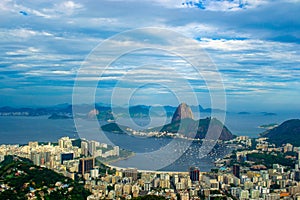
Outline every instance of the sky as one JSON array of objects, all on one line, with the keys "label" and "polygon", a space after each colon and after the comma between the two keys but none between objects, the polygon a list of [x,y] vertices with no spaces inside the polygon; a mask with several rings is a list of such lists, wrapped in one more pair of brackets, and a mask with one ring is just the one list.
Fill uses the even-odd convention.
[{"label": "sky", "polygon": [[[300,110],[300,0],[206,0],[198,1],[166,0],[105,0],[57,1],[33,0],[29,1],[13,0],[1,0],[0,5],[0,96],[0,106],[42,106],[66,103],[72,103],[72,96],[74,85],[78,84],[82,92],[95,93],[95,102],[112,103],[123,105],[130,104],[152,104],[175,105],[183,98],[187,103],[194,104],[192,95],[196,96],[199,103],[205,107],[211,107],[211,91],[206,79],[215,78],[209,74],[213,71],[218,73],[218,80],[212,80],[222,83],[225,94],[225,102],[228,110],[254,111]],[[188,45],[192,41],[201,49],[214,66],[214,70],[205,69],[199,75],[186,59],[194,49]],[[99,56],[101,44],[111,42],[105,49],[106,56],[111,57],[121,49],[137,47],[139,51],[129,52],[118,57],[106,68],[100,63],[88,63],[90,58]],[[160,50],[144,49],[151,41]],[[216,95],[215,100],[217,101],[223,98]],[[101,75],[99,68],[106,69]],[[84,71],[87,62],[90,68]],[[143,31],[137,29],[152,27]],[[171,44],[176,43],[176,48],[172,48]],[[94,85],[100,76],[101,80]],[[173,54],[179,51],[183,54]],[[84,97],[85,93],[78,95]]]}]

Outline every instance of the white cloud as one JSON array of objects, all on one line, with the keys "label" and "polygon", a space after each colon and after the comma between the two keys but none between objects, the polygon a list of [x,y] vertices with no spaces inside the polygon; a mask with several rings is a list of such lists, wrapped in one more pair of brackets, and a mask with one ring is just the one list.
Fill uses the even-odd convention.
[{"label": "white cloud", "polygon": [[246,8],[249,9],[256,8],[271,2],[270,0],[234,0],[230,1],[226,0],[193,0],[195,1],[187,0],[179,0],[175,1],[171,0],[152,0],[154,3],[162,5],[168,8],[199,8],[204,9],[210,11],[238,11],[242,10]]},{"label": "white cloud", "polygon": [[25,6],[26,2],[20,3],[16,1],[12,0],[2,0],[0,3],[0,10],[2,11],[14,13],[18,13],[21,11],[26,12],[29,16],[34,15],[40,17],[47,18],[47,19],[60,17],[63,16],[69,16],[80,10],[84,8],[85,7],[81,4],[73,1],[64,1],[49,7],[38,7],[34,8],[30,6]]},{"label": "white cloud", "polygon": [[10,52],[6,52],[6,55],[27,55],[36,53],[40,52],[40,49],[38,49],[34,47],[29,47],[26,49],[20,49],[13,52],[12,51]]},{"label": "white cloud", "polygon": [[74,2],[75,1],[65,1],[58,4],[56,4],[55,3],[54,8],[53,8],[47,11],[51,11],[51,10],[56,12],[61,13],[68,15],[72,15],[75,12],[83,8],[84,6],[82,4]]},{"label": "white cloud", "polygon": [[[300,0],[287,0],[276,2],[269,0],[244,0],[245,8],[239,8],[239,0],[227,1],[229,0],[206,0],[205,11],[191,6],[182,6],[183,0],[146,0],[141,2],[137,0],[63,1],[27,1],[1,0],[0,5],[1,25],[0,34],[3,59],[0,64],[5,68],[3,75],[13,80],[21,74],[25,75],[24,79],[33,85],[45,83],[51,78],[62,82],[66,79],[71,80],[87,54],[100,42],[121,31],[144,26],[165,27],[185,35],[189,38],[199,38],[199,43],[222,71],[226,87],[237,94],[249,94],[276,89],[283,91],[299,82],[300,49],[297,43],[299,22],[297,14],[293,9]],[[178,56],[174,58],[168,58],[164,54],[140,52],[134,59],[130,58],[112,69],[106,71],[102,80],[107,82],[116,81],[125,76],[128,68],[129,70],[137,63],[155,63],[162,66],[166,64],[181,75],[180,78],[186,79],[201,92],[206,88],[198,74],[189,70],[187,63]],[[163,43],[172,45],[172,42],[179,44],[183,57],[192,55],[193,49],[186,40],[171,41],[175,39],[160,31],[160,37],[151,38],[152,33],[141,33],[132,37],[141,38],[142,41],[126,39],[112,42],[112,46],[106,49],[107,57],[95,60],[95,64],[100,64],[110,59],[110,54],[123,48],[133,46],[137,48],[144,48],[147,41],[156,41],[159,48],[165,49]],[[138,84],[147,81],[158,84],[160,80],[155,80],[155,73],[160,72],[159,78],[163,77],[167,80],[171,72],[159,66],[156,71],[132,71],[131,77],[135,77],[130,84]],[[83,76],[79,78],[81,82],[98,80],[97,67],[82,71]],[[280,41],[286,34],[290,35],[291,31],[295,37],[295,42]],[[202,73],[210,78],[214,75],[207,70]],[[167,50],[176,52],[176,47],[171,46]],[[27,12],[28,16],[21,15],[20,11]],[[22,87],[24,82],[14,82]],[[41,79],[36,82],[37,76]],[[289,2],[286,6],[283,2]],[[279,39],[274,39],[277,35]],[[173,79],[175,84],[177,79]]]},{"label": "white cloud", "polygon": [[14,2],[11,0],[3,0],[1,1],[0,2],[0,10],[3,11],[10,11],[12,7],[11,4]]},{"label": "white cloud", "polygon": [[9,35],[13,37],[20,38],[29,38],[35,36],[53,36],[53,34],[46,31],[40,31],[24,28],[20,28],[16,29],[12,29],[8,30],[3,29],[1,30],[0,28],[0,35],[4,36],[2,37],[7,37]]},{"label": "white cloud", "polygon": [[22,73],[25,75],[43,77],[49,77],[64,76],[64,79],[62,80],[66,80],[66,76],[75,75],[76,72],[73,70],[51,70],[47,69],[43,70],[41,69],[39,70],[32,70]]}]

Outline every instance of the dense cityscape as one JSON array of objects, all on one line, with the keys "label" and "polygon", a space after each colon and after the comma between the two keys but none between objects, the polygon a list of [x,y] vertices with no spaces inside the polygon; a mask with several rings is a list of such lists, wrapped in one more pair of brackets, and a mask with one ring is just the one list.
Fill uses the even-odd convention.
[{"label": "dense cityscape", "polygon": [[[208,172],[202,172],[201,169],[192,166],[184,172],[145,171],[133,168],[122,168],[111,166],[107,166],[97,160],[101,157],[119,156],[119,147],[113,147],[94,141],[81,140],[79,145],[77,140],[66,137],[59,139],[57,144],[50,143],[40,144],[37,142],[29,142],[28,145],[0,145],[0,161],[4,160],[6,156],[10,155],[30,159],[35,165],[50,169],[74,180],[78,180],[92,194],[87,197],[88,200],[107,199],[128,199],[137,198],[141,196],[150,195],[160,196],[166,199],[256,199],[274,200],[281,199],[300,199],[300,173],[299,169],[300,159],[300,148],[289,144],[279,147],[267,142],[267,138],[251,139],[245,136],[239,136],[232,140],[226,142],[237,146],[233,153],[220,160],[215,161],[217,167]],[[284,156],[279,163],[267,161],[265,156],[265,161],[260,160],[258,156],[253,155]],[[9,190],[14,190],[5,181],[0,179],[0,193]],[[27,195],[29,199],[36,199],[36,195],[40,188],[32,188]],[[19,171],[14,176],[20,176],[23,171]],[[283,160],[287,160],[286,164]],[[59,181],[56,185],[60,185]]]}]

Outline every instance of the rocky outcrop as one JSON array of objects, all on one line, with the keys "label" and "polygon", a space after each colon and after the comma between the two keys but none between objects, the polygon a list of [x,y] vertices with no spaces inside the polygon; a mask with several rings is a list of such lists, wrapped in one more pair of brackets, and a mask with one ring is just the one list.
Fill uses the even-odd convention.
[{"label": "rocky outcrop", "polygon": [[191,108],[185,103],[181,103],[177,108],[174,114],[172,119],[172,123],[173,123],[180,120],[190,118],[188,119],[192,119],[194,118]]}]

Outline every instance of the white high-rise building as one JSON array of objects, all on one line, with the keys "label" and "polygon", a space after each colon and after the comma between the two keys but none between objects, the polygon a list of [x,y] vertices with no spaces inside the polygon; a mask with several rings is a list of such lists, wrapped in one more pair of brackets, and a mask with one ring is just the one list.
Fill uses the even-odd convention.
[{"label": "white high-rise building", "polygon": [[70,138],[68,137],[63,137],[59,139],[58,142],[60,148],[62,149],[67,148],[71,148],[72,146],[72,142]]},{"label": "white high-rise building", "polygon": [[92,178],[98,178],[99,176],[99,169],[95,168],[97,169],[94,169],[90,170],[91,179]]},{"label": "white high-rise building", "polygon": [[115,156],[119,156],[119,146],[115,146],[113,149],[114,153]]},{"label": "white high-rise building", "polygon": [[88,143],[86,141],[82,141],[81,144],[81,154],[85,156],[88,156]]},{"label": "white high-rise building", "polygon": [[99,148],[100,144],[100,143],[96,141],[93,140],[89,142],[88,146],[88,150],[90,155],[93,156],[98,146]]}]

